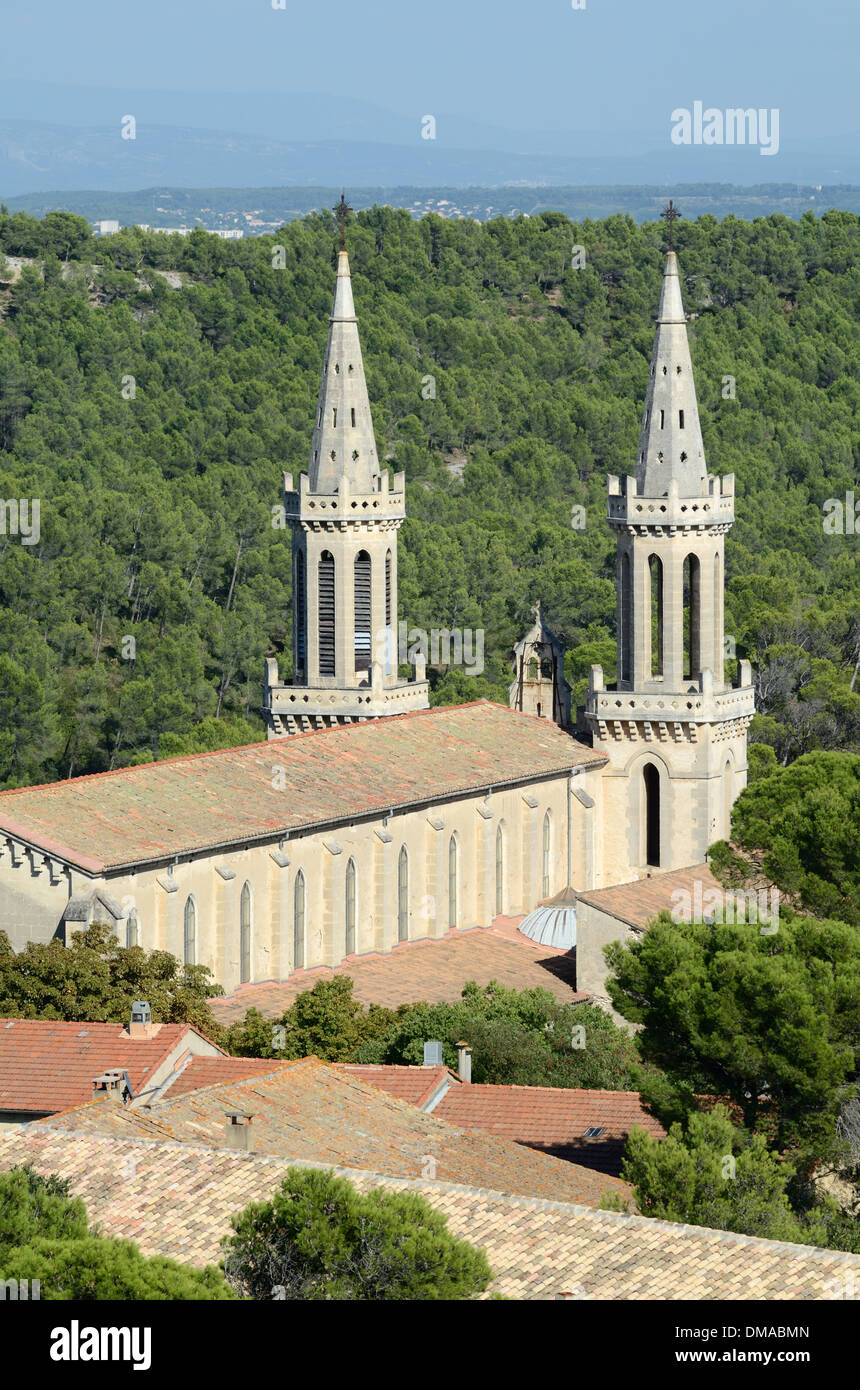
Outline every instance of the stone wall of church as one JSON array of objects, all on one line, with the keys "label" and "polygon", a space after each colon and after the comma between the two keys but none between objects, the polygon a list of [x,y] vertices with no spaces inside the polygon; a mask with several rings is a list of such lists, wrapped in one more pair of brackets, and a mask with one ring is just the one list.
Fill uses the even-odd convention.
[{"label": "stone wall of church", "polygon": [[[126,914],[137,913],[140,945],[185,957],[186,912],[193,927],[193,955],[230,992],[242,982],[242,889],[248,884],[250,903],[249,981],[287,979],[303,956],[304,967],[341,964],[347,951],[347,869],[354,866],[354,954],[390,951],[400,939],[439,938],[453,928],[487,926],[497,914],[520,916],[567,885],[568,798],[571,806],[572,880],[580,888],[596,887],[594,817],[600,814],[600,768],[573,777],[577,794],[569,798],[567,773],[519,787],[468,796],[436,806],[418,806],[395,814],[253,846],[184,858],[169,870],[164,866],[90,880],[75,872],[73,893],[104,889]],[[8,855],[0,864],[0,922],[18,922],[12,933],[17,950],[29,939],[47,940],[57,932],[70,892],[67,869],[40,899],[31,899],[31,879],[18,891],[13,880],[24,868],[8,869]],[[297,940],[296,883],[301,874],[304,885],[304,934]],[[544,883],[543,826],[549,813],[548,880]],[[497,898],[497,840],[501,826],[500,890]],[[125,941],[125,916],[117,925],[118,936]],[[29,917],[20,909],[27,900]]]},{"label": "stone wall of church", "polygon": [[[647,804],[644,769],[649,764],[656,768],[659,782],[660,861],[651,869],[674,870],[704,861],[709,846],[729,833],[731,807],[747,782],[746,725],[731,733],[729,725],[686,725],[680,738],[632,740],[628,728],[625,738],[595,738],[595,748],[608,755],[609,763],[603,773],[603,815],[601,819],[601,844],[597,857],[600,887],[624,883],[647,870]],[[698,734],[696,743],[689,739],[691,728]]]}]

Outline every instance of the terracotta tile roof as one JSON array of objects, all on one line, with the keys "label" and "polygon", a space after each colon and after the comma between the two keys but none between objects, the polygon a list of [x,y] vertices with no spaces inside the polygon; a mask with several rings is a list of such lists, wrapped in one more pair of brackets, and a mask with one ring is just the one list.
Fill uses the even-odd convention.
[{"label": "terracotta tile roof", "polygon": [[[448,1086],[457,1087],[459,1083],[444,1066],[429,1066],[425,1067],[394,1065],[335,1064],[336,1069],[357,1077],[395,1097],[421,1109],[441,1090]],[[434,1107],[434,1113],[438,1114],[438,1107]]]},{"label": "terracotta tile roof", "polygon": [[[637,1092],[475,1084],[459,1085],[452,1085],[432,1113],[439,1118],[467,1129],[489,1132],[606,1173],[619,1174],[627,1136],[632,1125],[638,1125],[657,1137],[665,1137],[665,1131],[658,1121],[643,1110]],[[595,1128],[602,1132],[591,1138],[586,1137],[586,1131]]]},{"label": "terracotta tile roof", "polygon": [[139,1094],[176,1049],[181,1056],[181,1044],[197,1032],[188,1024],[155,1024],[155,1035],[151,1040],[130,1038],[124,1025],[104,1022],[71,1022],[19,1019],[0,1019],[0,1110],[54,1112],[91,1100],[93,1079],[110,1068],[126,1070],[133,1093]]},{"label": "terracotta tile roof", "polygon": [[170,1084],[167,1094],[173,1099],[204,1087],[219,1083],[249,1079],[274,1072],[289,1062],[269,1059],[234,1057],[206,1057],[194,1056]]},{"label": "terracotta tile roof", "polygon": [[577,902],[589,904],[631,926],[642,929],[664,909],[671,911],[674,905],[672,894],[680,890],[692,894],[696,891],[696,883],[701,884],[701,893],[706,894],[712,889],[723,891],[722,886],[712,874],[706,862],[679,870],[655,875],[631,883],[577,894]]},{"label": "terracotta tile roof", "polygon": [[372,953],[349,960],[337,968],[321,967],[295,972],[288,981],[260,983],[243,987],[231,995],[208,1000],[214,1016],[223,1025],[242,1020],[248,1008],[255,1007],[267,1018],[279,1018],[299,993],[309,990],[320,980],[346,974],[354,981],[354,997],[367,1005],[375,1003],[391,1007],[420,1000],[432,1003],[459,1000],[464,986],[471,979],[483,986],[494,980],[511,989],[543,987],[564,1003],[584,1002],[591,997],[575,990],[575,956],[544,948],[522,938],[518,941],[504,939],[489,927],[458,930],[438,939],[428,939],[399,943],[387,954]]},{"label": "terracotta tile roof", "polygon": [[273,1073],[242,1081],[213,1085],[173,1099],[170,1095],[141,1109],[102,1099],[36,1123],[65,1131],[108,1134],[124,1138],[158,1136],[168,1141],[219,1148],[226,1146],[225,1115],[230,1110],[253,1114],[254,1152],[289,1159],[307,1159],[413,1179],[423,1175],[432,1159],[436,1179],[550,1199],[564,1199],[597,1206],[603,1193],[612,1190],[628,1195],[630,1188],[619,1180],[537,1152],[502,1138],[449,1125],[357,1077],[313,1058],[283,1064]]},{"label": "terracotta tile roof", "polygon": [[[172,759],[46,785],[0,792],[0,828],[91,872],[164,859],[180,853],[269,838],[300,829],[339,822],[409,804],[443,799],[483,788],[533,780],[577,766],[601,765],[606,759],[548,722],[483,700],[305,733],[278,741]],[[284,789],[273,786],[273,766],[284,768]]]},{"label": "terracotta tile roof", "polygon": [[[634,1123],[661,1139],[666,1133],[658,1121],[643,1110],[637,1092],[473,1084],[463,1085],[455,1074],[443,1066],[376,1065],[336,1063],[335,1070],[353,1076],[424,1111],[433,1101],[431,1114],[459,1128],[494,1134],[593,1170],[619,1176],[627,1136]],[[168,1089],[171,1100],[208,1085],[267,1075],[290,1063],[258,1059],[230,1058],[193,1058]],[[586,1137],[586,1129],[600,1129],[595,1137]]]},{"label": "terracotta tile roof", "polygon": [[[417,1191],[445,1216],[453,1233],[484,1249],[495,1277],[490,1289],[517,1299],[549,1299],[570,1290],[589,1300],[824,1300],[860,1283],[860,1256],[590,1209],[573,1203],[512,1196],[444,1182],[389,1177],[345,1168],[321,1158],[306,1166],[332,1168],[362,1190]],[[230,1232],[230,1217],[251,1202],[268,1199],[284,1176],[285,1159],[143,1140],[119,1140],[104,1135],[61,1132],[39,1124],[0,1138],[0,1170],[27,1161],[39,1172],[66,1178],[106,1235],[134,1240],[146,1255],[160,1254],[196,1266],[219,1261],[221,1237]]]}]

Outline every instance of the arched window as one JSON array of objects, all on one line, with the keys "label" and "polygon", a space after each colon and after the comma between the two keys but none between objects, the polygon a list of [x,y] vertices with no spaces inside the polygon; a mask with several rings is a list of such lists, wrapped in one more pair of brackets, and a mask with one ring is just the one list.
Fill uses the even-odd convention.
[{"label": "arched window", "polygon": [[547,810],[543,822],[542,847],[542,881],[541,896],[542,900],[548,898],[550,893],[550,861],[551,839],[551,818],[549,810]]},{"label": "arched window", "polygon": [[663,646],[663,562],[658,556],[652,554],[649,558],[650,602],[650,652],[651,664],[650,671],[651,677],[662,677],[664,673],[663,663],[664,659]]},{"label": "arched window", "polygon": [[622,681],[629,681],[632,677],[632,646],[633,622],[630,555],[624,551],[620,559],[619,589],[620,595],[620,629],[619,633],[620,653],[620,677]]},{"label": "arched window", "polygon": [[458,848],[456,835],[452,834],[449,843],[448,866],[448,924],[450,929],[456,928],[458,924]]},{"label": "arched window", "polygon": [[350,858],[346,868],[345,891],[345,954],[349,955],[355,953],[356,941],[356,873],[354,860]]},{"label": "arched window", "polygon": [[645,839],[646,865],[660,867],[660,782],[658,768],[650,763],[643,768],[645,808]]},{"label": "arched window", "polygon": [[724,825],[723,838],[729,842],[731,838],[731,810],[733,802],[733,768],[731,759],[727,758],[724,765],[723,774],[723,792],[724,804],[723,813]]},{"label": "arched window", "polygon": [[497,829],[495,852],[495,906],[496,916],[501,915],[504,909],[504,839],[502,826],[500,822]]},{"label": "arched window", "polygon": [[247,881],[242,888],[240,900],[240,983],[248,983],[251,978],[251,890]]},{"label": "arched window", "polygon": [[306,592],[306,557],[303,548],[296,551],[294,583],[295,589],[295,627],[296,674],[304,677],[306,669],[306,639],[307,617]]},{"label": "arched window", "polygon": [[319,670],[320,676],[334,677],[336,673],[335,648],[335,568],[333,555],[325,550],[320,557],[318,565],[318,616]]},{"label": "arched window", "polygon": [[354,665],[356,673],[370,670],[371,662],[372,606],[371,599],[372,572],[370,555],[365,551],[359,551],[354,562]]},{"label": "arched window", "polygon": [[398,861],[398,941],[408,941],[409,931],[409,877],[408,854],[405,844],[401,849]]},{"label": "arched window", "polygon": [[684,561],[683,574],[684,640],[684,679],[692,679],[701,668],[700,649],[700,583],[701,569],[698,557],[694,555],[688,555]]},{"label": "arched window", "polygon": [[304,873],[300,870],[297,875],[294,887],[294,930],[293,953],[293,966],[294,970],[303,968],[305,963],[305,915],[306,893]]},{"label": "arched window", "polygon": [[184,965],[189,966],[196,964],[196,906],[193,897],[189,896],[186,900],[184,911]]},{"label": "arched window", "polygon": [[127,919],[126,928],[126,947],[129,948],[140,945],[140,928],[138,915],[136,909],[132,909]]}]

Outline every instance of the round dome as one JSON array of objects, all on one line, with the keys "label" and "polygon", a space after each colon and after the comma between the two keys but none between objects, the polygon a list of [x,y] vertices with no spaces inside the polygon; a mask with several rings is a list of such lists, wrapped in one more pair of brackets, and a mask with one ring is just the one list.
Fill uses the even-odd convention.
[{"label": "round dome", "polygon": [[540,944],[564,950],[571,950],[576,944],[576,893],[569,885],[560,893],[550,900],[534,909],[519,925],[519,931],[528,938]]}]

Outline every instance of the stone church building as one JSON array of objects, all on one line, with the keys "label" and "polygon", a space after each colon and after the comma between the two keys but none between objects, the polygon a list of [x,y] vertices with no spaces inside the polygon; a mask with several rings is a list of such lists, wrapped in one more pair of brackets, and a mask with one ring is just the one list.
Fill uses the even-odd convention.
[{"label": "stone church building", "polygon": [[298,968],[339,964],[348,957],[532,912],[537,906],[703,864],[709,844],[728,832],[730,808],[746,781],[746,730],[754,712],[750,664],[741,660],[736,685],[725,682],[723,658],[724,537],[733,521],[734,477],[717,478],[706,469],[675,253],[667,258],[635,476],[608,479],[608,519],[617,543],[619,678],[611,688],[595,666],[577,737],[573,735],[562,648],[541,618],[518,646],[509,709],[487,702],[431,710],[422,659],[406,680],[397,671],[397,533],[405,515],[404,476],[391,477],[378,461],[346,252],[341,252],[307,474],[284,478],[284,514],[291,533],[293,576],[293,680],[281,682],[276,661],[267,661],[262,701],[269,740],[248,747],[186,757],[0,794],[0,925],[15,946],[65,935],[91,920],[111,921],[123,943],[168,950],[188,963],[206,964],[228,991],[245,982],[286,978]]}]

